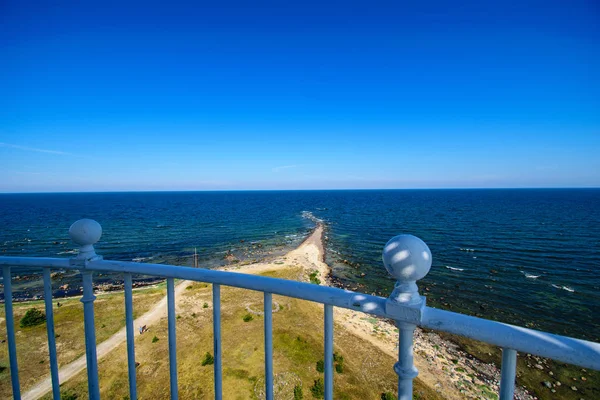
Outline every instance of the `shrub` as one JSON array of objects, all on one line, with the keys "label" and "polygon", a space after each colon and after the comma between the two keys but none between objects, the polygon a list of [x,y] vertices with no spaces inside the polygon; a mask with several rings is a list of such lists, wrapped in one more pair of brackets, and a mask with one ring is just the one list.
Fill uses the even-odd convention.
[{"label": "shrub", "polygon": [[41,311],[37,309],[33,308],[28,310],[24,316],[20,321],[20,327],[23,328],[30,327],[42,324],[45,322],[45,314]]},{"label": "shrub", "polygon": [[396,396],[391,392],[386,392],[381,394],[381,400],[396,400]]},{"label": "shrub", "polygon": [[314,381],[314,385],[311,387],[311,391],[314,398],[324,398],[324,383],[323,378],[318,378],[318,379]]},{"label": "shrub", "polygon": [[320,280],[317,276],[318,275],[318,271],[312,271],[314,272],[310,273],[309,278],[310,282],[314,284],[320,285],[321,281]]},{"label": "shrub", "polygon": [[344,371],[344,369],[343,364],[339,363],[338,363],[336,364],[335,365],[335,369],[337,373],[343,373]]},{"label": "shrub", "polygon": [[295,385],[294,388],[293,395],[294,393],[294,400],[302,400],[303,398],[303,394],[302,387],[299,385]]},{"label": "shrub", "polygon": [[62,400],[76,400],[78,399],[78,395],[75,393],[68,391],[67,391],[59,393]]},{"label": "shrub", "polygon": [[208,308],[209,307],[208,303],[205,302],[203,305],[203,308]]},{"label": "shrub", "polygon": [[159,339],[157,336],[154,336],[152,340],[152,343],[155,343],[160,340]]},{"label": "shrub", "polygon": [[316,364],[316,370],[321,373],[325,372],[324,371],[324,360],[318,360]]},{"label": "shrub", "polygon": [[247,314],[243,316],[243,320],[244,322],[248,322],[252,320],[253,320],[253,316],[251,314]]},{"label": "shrub", "polygon": [[333,355],[333,360],[338,363],[343,364],[344,360],[343,356],[339,355],[338,354],[334,352]]},{"label": "shrub", "polygon": [[214,357],[208,352],[207,352],[204,357],[204,358],[201,363],[202,366],[211,365],[215,364],[214,363]]}]

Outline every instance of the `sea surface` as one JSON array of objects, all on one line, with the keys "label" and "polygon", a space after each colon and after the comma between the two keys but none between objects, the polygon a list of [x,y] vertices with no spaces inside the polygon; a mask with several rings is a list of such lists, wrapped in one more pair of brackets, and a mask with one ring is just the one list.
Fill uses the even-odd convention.
[{"label": "sea surface", "polygon": [[[484,190],[259,191],[31,194],[0,194],[0,255],[72,257],[75,247],[68,237],[68,227],[79,218],[93,218],[102,224],[103,235],[95,250],[106,259],[126,260],[193,266],[195,250],[201,267],[210,268],[235,262],[240,264],[279,256],[300,244],[320,219],[326,224],[326,259],[338,284],[365,292],[387,296],[395,285],[381,264],[381,251],[386,241],[397,234],[410,233],[423,239],[431,249],[434,258],[431,271],[419,284],[422,294],[427,295],[428,305],[600,342],[600,189],[492,189]],[[14,284],[18,296],[35,296],[41,293],[39,279],[21,279],[36,272],[20,270]],[[79,276],[72,274],[55,283],[55,293],[59,295],[77,291],[80,285]],[[95,282],[119,281],[119,275],[95,276]],[[66,282],[70,283],[68,291],[59,288]]]}]

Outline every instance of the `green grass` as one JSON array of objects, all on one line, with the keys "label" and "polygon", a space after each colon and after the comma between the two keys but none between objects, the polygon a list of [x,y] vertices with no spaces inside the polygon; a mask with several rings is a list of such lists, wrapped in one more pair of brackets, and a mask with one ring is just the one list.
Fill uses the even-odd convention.
[{"label": "green grass", "polygon": [[[282,306],[280,311],[273,314],[273,361],[276,381],[278,374],[287,373],[287,395],[275,398],[299,398],[297,387],[303,392],[301,398],[312,398],[311,388],[319,375],[315,368],[317,362],[323,358],[323,331],[322,306],[314,303],[277,296],[272,297]],[[222,310],[223,399],[256,399],[255,389],[264,385],[264,334],[261,324],[245,323],[242,318],[246,313],[246,304],[262,304],[262,293],[227,287],[221,287]],[[197,318],[183,318],[176,321],[178,371],[180,398],[213,398],[213,368],[200,368],[201,363],[206,354],[213,351],[212,332],[212,313],[202,311],[202,304],[212,298],[211,287],[194,287],[184,292],[183,297],[187,300],[178,305],[182,316],[197,312]],[[395,387],[398,378],[392,369],[396,359],[384,353],[369,343],[349,334],[339,326],[335,327],[334,334],[336,364],[343,364],[343,374],[336,373],[334,388],[334,399],[373,399]],[[138,335],[136,339],[136,359],[141,364],[137,369],[139,398],[168,399],[169,395],[168,343],[165,339],[153,344],[149,335]],[[128,394],[126,347],[124,343],[107,357],[99,361],[101,397],[121,399]],[[87,398],[87,385],[85,371],[63,385],[82,398]],[[442,397],[416,379],[414,392],[423,399],[438,400]],[[268,273],[269,276],[287,279],[299,276],[302,270],[289,268]],[[168,332],[166,319],[150,328],[159,337],[166,337]]]},{"label": "green grass", "polygon": [[[46,323],[24,328],[20,328],[20,321],[30,309],[34,308],[44,310],[44,300],[17,302],[13,304],[20,381],[22,393],[33,385],[42,377],[49,375]],[[56,340],[59,366],[67,364],[85,354],[83,315],[83,304],[79,301],[80,297],[53,299],[53,306]],[[95,302],[95,319],[97,344],[104,341],[124,326],[125,322],[124,297],[122,292],[99,293]],[[134,308],[134,318],[144,313],[166,294],[165,285],[155,287],[147,287],[133,290]],[[9,370],[0,374],[0,398],[12,398]],[[7,345],[3,342],[0,346],[0,366],[9,366]],[[0,307],[0,332],[6,332],[6,325],[4,307]],[[59,301],[62,307],[56,306]],[[40,364],[41,359],[46,362]]]}]

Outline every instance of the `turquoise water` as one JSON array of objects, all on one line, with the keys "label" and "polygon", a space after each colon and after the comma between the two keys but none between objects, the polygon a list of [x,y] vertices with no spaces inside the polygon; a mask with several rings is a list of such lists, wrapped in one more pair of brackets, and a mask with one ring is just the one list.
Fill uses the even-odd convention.
[{"label": "turquoise water", "polygon": [[[67,234],[70,223],[81,218],[94,218],[102,224],[104,233],[96,251],[106,258],[191,265],[196,247],[202,267],[225,265],[228,253],[243,261],[274,257],[298,245],[314,226],[313,216],[324,221],[327,227],[327,261],[333,268],[333,276],[337,284],[387,296],[394,284],[381,265],[381,249],[389,238],[400,233],[412,233],[426,241],[433,252],[433,268],[419,286],[431,305],[558,333],[600,341],[600,213],[600,189],[526,190],[416,190],[348,191],[95,193],[65,194],[0,194],[0,255],[69,257],[74,247]],[[15,282],[19,296],[32,296],[39,293],[39,283],[35,279]],[[95,280],[118,280],[119,276],[101,276]],[[77,290],[78,277],[72,276],[73,286]]]}]

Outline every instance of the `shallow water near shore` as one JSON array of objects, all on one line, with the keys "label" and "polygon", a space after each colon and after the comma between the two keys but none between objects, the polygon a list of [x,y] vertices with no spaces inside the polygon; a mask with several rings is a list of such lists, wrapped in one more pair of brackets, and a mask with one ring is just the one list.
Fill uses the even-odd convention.
[{"label": "shallow water near shore", "polygon": [[[297,246],[320,219],[326,223],[326,261],[332,268],[332,275],[337,284],[387,296],[394,284],[381,265],[381,249],[390,237],[400,233],[412,233],[427,242],[433,252],[433,265],[430,273],[420,284],[421,292],[427,295],[430,305],[596,341],[600,341],[600,323],[592,311],[600,309],[600,189],[527,190],[418,190],[362,191],[111,193],[45,194],[0,194],[0,214],[0,255],[71,257],[74,247],[68,236],[69,225],[79,218],[94,218],[102,224],[104,233],[96,248],[106,259],[175,264],[192,266],[195,248],[202,267],[212,267],[253,261],[278,256]],[[20,271],[14,283],[17,295],[31,297],[40,292],[39,279],[24,280]],[[75,292],[81,283],[77,274],[56,280],[54,289],[59,295],[65,282]],[[118,275],[95,276],[95,282],[119,281]]]}]

